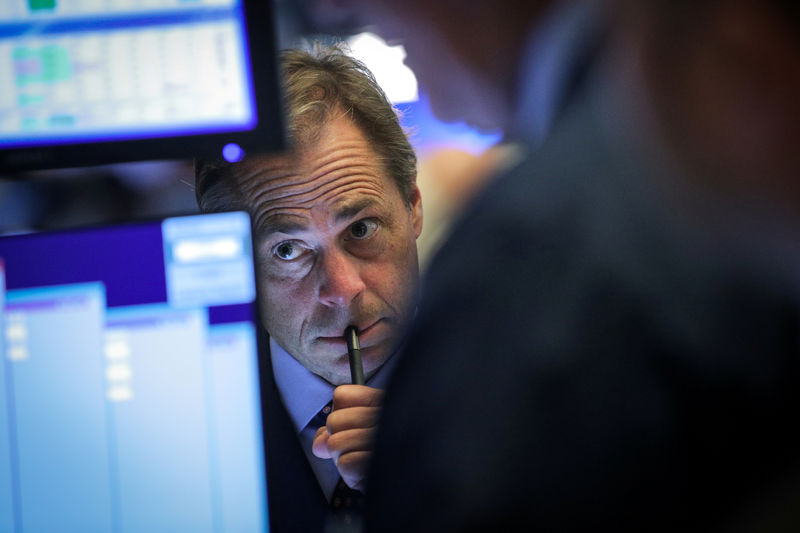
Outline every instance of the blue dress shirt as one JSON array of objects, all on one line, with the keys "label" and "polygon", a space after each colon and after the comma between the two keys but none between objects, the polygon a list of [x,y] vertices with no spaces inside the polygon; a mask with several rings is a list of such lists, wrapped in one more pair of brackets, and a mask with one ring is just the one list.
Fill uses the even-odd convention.
[{"label": "blue dress shirt", "polygon": [[[332,399],[335,386],[308,370],[270,337],[270,351],[275,381],[282,400],[298,433],[301,445],[326,497],[330,501],[340,476],[333,460],[317,458],[312,451],[312,442],[317,429],[309,426],[311,421]],[[396,359],[392,356],[365,384],[374,388],[384,388]]]}]

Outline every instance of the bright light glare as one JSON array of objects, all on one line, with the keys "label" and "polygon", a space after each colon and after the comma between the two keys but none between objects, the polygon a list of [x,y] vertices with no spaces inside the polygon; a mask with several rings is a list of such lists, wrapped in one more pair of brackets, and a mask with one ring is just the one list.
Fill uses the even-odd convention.
[{"label": "bright light glare", "polygon": [[12,361],[22,361],[28,359],[29,355],[29,352],[26,346],[12,346],[8,348],[7,355],[8,359]]},{"label": "bright light glare", "polygon": [[116,385],[108,388],[106,395],[108,400],[112,402],[122,402],[131,400],[133,397],[133,391],[130,386],[126,385]]},{"label": "bright light glare", "polygon": [[199,261],[228,259],[232,259],[241,255],[242,251],[241,243],[237,239],[229,238],[214,239],[216,240],[204,241],[190,240],[178,242],[174,248],[174,257],[178,262],[187,263]]},{"label": "bright light glare", "polygon": [[106,367],[106,376],[109,381],[114,382],[126,381],[130,380],[132,376],[132,372],[130,366],[126,364],[114,364]]},{"label": "bright light glare", "polygon": [[28,336],[28,331],[24,323],[18,324],[11,323],[7,327],[6,332],[6,336],[7,340],[11,343],[18,342],[23,342],[27,340]]},{"label": "bright light glare", "polygon": [[114,342],[107,342],[105,345],[105,355],[107,359],[116,360],[124,359],[130,356],[131,350],[129,344],[123,341],[116,341]]},{"label": "bright light glare", "polygon": [[366,32],[351,37],[347,42],[351,50],[351,55],[364,63],[373,74],[390,101],[394,104],[413,102],[418,100],[418,87],[416,78],[412,70],[403,63],[406,53],[402,45],[389,46],[379,36]]}]

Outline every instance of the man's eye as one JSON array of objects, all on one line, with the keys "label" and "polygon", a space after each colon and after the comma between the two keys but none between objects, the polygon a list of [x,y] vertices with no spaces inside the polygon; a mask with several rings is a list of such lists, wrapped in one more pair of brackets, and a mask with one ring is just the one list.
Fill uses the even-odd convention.
[{"label": "man's eye", "polygon": [[378,228],[378,224],[376,221],[369,219],[365,219],[353,223],[350,227],[350,235],[356,239],[365,239],[372,235]]},{"label": "man's eye", "polygon": [[286,241],[280,243],[273,248],[273,253],[281,259],[287,261],[295,259],[302,253],[302,249],[295,241]]}]

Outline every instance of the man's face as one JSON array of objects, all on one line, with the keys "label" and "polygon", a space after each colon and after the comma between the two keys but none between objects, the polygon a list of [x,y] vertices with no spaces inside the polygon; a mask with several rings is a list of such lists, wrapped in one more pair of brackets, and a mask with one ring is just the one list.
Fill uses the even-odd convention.
[{"label": "man's face", "polygon": [[348,118],[338,117],[321,127],[319,141],[292,158],[256,158],[239,163],[237,170],[243,188],[251,198],[256,231],[262,318],[266,328],[275,341],[311,371],[336,385],[350,382],[349,366],[343,332],[348,325],[357,325],[365,373],[368,377],[383,364],[395,348],[415,306],[418,277],[416,241],[422,227],[421,201],[416,187],[411,209],[405,202],[396,184],[383,168],[376,154],[360,130]]}]

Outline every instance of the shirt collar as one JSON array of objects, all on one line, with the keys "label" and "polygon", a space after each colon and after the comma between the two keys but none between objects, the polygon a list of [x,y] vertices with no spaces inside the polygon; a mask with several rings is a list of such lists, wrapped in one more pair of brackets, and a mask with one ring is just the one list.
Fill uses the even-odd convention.
[{"label": "shirt collar", "polygon": [[[275,381],[282,401],[287,410],[298,433],[311,421],[323,407],[331,401],[335,387],[306,368],[270,337],[270,353]],[[397,358],[393,356],[365,383],[370,387],[379,388],[384,388]]]}]

